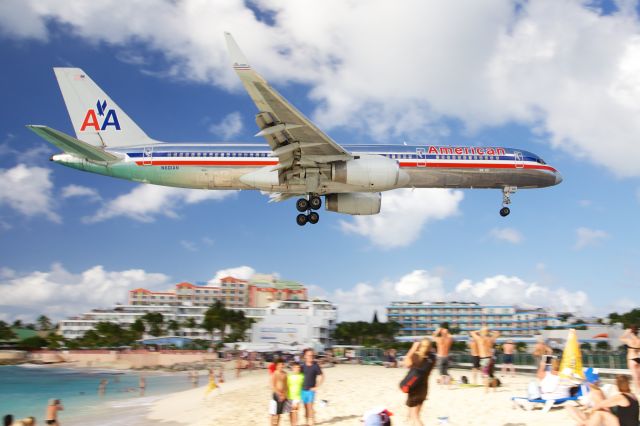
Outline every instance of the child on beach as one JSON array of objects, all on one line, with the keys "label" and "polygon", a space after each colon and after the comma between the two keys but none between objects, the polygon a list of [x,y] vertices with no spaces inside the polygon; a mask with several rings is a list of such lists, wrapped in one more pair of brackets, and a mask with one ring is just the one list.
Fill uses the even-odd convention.
[{"label": "child on beach", "polygon": [[297,426],[297,415],[301,399],[301,395],[304,378],[304,376],[301,372],[301,367],[299,363],[292,363],[292,372],[287,377],[288,396],[290,407],[290,420],[292,426]]},{"label": "child on beach", "polygon": [[288,389],[287,382],[287,375],[284,371],[284,361],[281,359],[277,359],[275,363],[276,368],[274,372],[270,377],[273,393],[269,411],[271,415],[271,425],[278,425],[280,420],[280,415],[285,414],[285,405],[286,407]]},{"label": "child on beach", "polygon": [[219,387],[216,383],[215,378],[215,372],[213,368],[210,368],[209,373],[209,383],[206,390],[205,391],[204,399],[206,399],[210,392],[211,392],[217,388]]}]

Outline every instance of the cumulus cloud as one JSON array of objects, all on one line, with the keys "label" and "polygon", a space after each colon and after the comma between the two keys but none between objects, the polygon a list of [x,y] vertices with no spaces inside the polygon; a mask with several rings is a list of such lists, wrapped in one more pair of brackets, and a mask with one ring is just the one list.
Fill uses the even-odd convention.
[{"label": "cumulus cloud", "polygon": [[235,267],[223,269],[217,271],[212,279],[207,283],[212,284],[220,284],[220,279],[231,276],[232,277],[244,280],[248,280],[255,274],[255,270],[248,266],[238,266],[240,267]]},{"label": "cumulus cloud", "polygon": [[517,230],[509,227],[503,228],[495,228],[491,230],[490,235],[494,238],[498,240],[505,241],[513,244],[517,244],[523,241],[523,237],[521,233]]},{"label": "cumulus cloud", "polygon": [[236,191],[225,191],[188,189],[158,186],[154,185],[139,185],[131,191],[106,202],[94,215],[83,218],[86,223],[94,223],[118,217],[125,217],[142,222],[153,222],[159,215],[171,218],[177,218],[180,207],[184,204],[195,204],[210,200],[221,200],[234,195]]},{"label": "cumulus cloud", "polygon": [[82,197],[86,198],[91,201],[99,201],[101,198],[96,189],[74,184],[70,184],[62,188],[61,193],[62,198],[67,199],[67,198]]},{"label": "cumulus cloud", "polygon": [[589,246],[596,245],[604,239],[608,238],[610,235],[606,232],[602,230],[597,230],[584,227],[581,227],[576,230],[576,235],[577,239],[574,248],[577,250],[579,250]]},{"label": "cumulus cloud", "polygon": [[383,318],[387,307],[392,301],[438,302],[445,301],[476,302],[486,304],[495,304],[514,305],[525,308],[544,307],[553,311],[589,313],[593,313],[594,309],[590,303],[587,294],[582,291],[573,291],[562,288],[554,288],[527,281],[520,278],[501,275],[492,276],[476,282],[466,279],[451,287],[446,286],[442,277],[436,273],[424,270],[414,270],[396,280],[385,280],[379,283],[358,283],[350,288],[342,288],[332,291],[326,291],[318,287],[309,288],[311,295],[326,298],[339,306],[340,321],[371,320],[374,310]]},{"label": "cumulus cloud", "polygon": [[241,117],[239,112],[232,112],[223,118],[219,123],[210,125],[209,127],[209,131],[214,134],[220,136],[225,140],[228,140],[240,134],[242,130],[243,126]]},{"label": "cumulus cloud", "polygon": [[419,238],[422,228],[428,223],[435,220],[441,220],[457,214],[459,205],[463,198],[463,191],[444,189],[400,189],[384,193],[382,197],[381,213],[373,216],[357,216],[350,219],[340,221],[341,228],[345,233],[360,235],[369,239],[374,245],[384,248],[393,248],[407,246]]},{"label": "cumulus cloud", "polygon": [[52,195],[53,183],[50,179],[51,170],[40,167],[30,167],[23,164],[19,164],[14,167],[9,169],[0,169],[0,206],[7,206],[20,213],[28,217],[43,216],[52,221],[57,223],[61,222],[61,218],[55,211],[55,207]]},{"label": "cumulus cloud", "polygon": [[[241,85],[231,71],[221,32],[232,30],[251,61],[269,80],[279,83],[294,82],[310,85],[309,96],[319,103],[314,115],[323,127],[340,126],[351,127],[380,139],[415,133],[433,140],[448,132],[446,118],[459,119],[470,130],[516,122],[536,127],[551,145],[601,165],[622,176],[640,176],[635,160],[640,155],[638,114],[640,110],[640,24],[635,9],[619,2],[616,12],[605,14],[590,2],[558,1],[514,2],[507,0],[481,0],[467,3],[408,1],[399,5],[383,0],[361,2],[327,1],[315,3],[281,0],[210,2],[156,2],[151,9],[148,2],[60,2],[53,0],[4,0],[0,10],[0,31],[13,37],[47,39],[47,21],[62,23],[72,33],[91,42],[104,42],[122,47],[143,46],[166,57],[166,69],[156,73],[237,89]],[[136,55],[136,62],[144,64],[143,52]]]},{"label": "cumulus cloud", "polygon": [[55,264],[47,271],[40,271],[21,273],[6,269],[0,273],[0,309],[13,315],[26,315],[33,319],[41,313],[56,319],[72,315],[77,315],[92,308],[101,307],[110,307],[116,303],[126,303],[129,289],[141,287],[157,290],[166,288],[169,283],[169,277],[161,273],[150,273],[138,268],[120,271],[109,271],[99,264],[78,274],[67,271],[61,264]]}]

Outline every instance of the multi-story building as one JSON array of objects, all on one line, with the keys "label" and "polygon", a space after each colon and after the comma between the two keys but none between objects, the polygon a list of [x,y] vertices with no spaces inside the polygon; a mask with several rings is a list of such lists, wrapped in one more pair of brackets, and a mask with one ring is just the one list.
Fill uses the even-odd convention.
[{"label": "multi-story building", "polygon": [[322,350],[331,345],[331,336],[336,327],[337,319],[337,307],[331,303],[323,300],[303,301],[286,301],[274,302],[266,308],[264,317],[252,326],[252,342],[261,344],[268,343],[276,345],[283,345],[312,347],[318,350]]},{"label": "multi-story building", "polygon": [[555,315],[543,309],[523,309],[510,305],[481,305],[476,303],[456,302],[438,302],[434,303],[420,302],[392,302],[387,308],[387,314],[388,320],[398,322],[403,326],[398,336],[418,336],[432,333],[444,323],[448,323],[450,328],[456,329],[463,333],[486,326],[493,330],[499,330],[503,336],[529,335],[539,334],[543,329],[559,325],[560,321]]},{"label": "multi-story building", "polygon": [[252,278],[249,283],[248,290],[248,306],[253,307],[264,307],[276,301],[299,300],[308,300],[307,290],[303,285],[297,282],[279,280],[271,276],[267,276],[261,280],[262,276]]},{"label": "multi-story building", "polygon": [[155,292],[142,288],[140,288],[129,291],[129,305],[143,305],[147,306],[152,305],[176,305],[209,306],[218,300],[222,301],[226,307],[232,308],[247,307],[248,295],[248,285],[247,281],[238,279],[233,277],[226,277],[221,279],[219,285],[199,286],[186,282],[178,283],[174,292]]}]

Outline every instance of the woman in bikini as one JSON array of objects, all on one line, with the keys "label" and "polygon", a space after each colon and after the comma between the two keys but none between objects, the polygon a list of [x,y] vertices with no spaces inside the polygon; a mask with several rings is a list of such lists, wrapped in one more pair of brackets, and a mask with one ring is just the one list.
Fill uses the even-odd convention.
[{"label": "woman in bikini", "polygon": [[628,367],[633,378],[636,387],[636,391],[640,393],[640,338],[638,335],[638,330],[637,326],[633,325],[624,332],[620,339],[627,347],[627,359]]}]

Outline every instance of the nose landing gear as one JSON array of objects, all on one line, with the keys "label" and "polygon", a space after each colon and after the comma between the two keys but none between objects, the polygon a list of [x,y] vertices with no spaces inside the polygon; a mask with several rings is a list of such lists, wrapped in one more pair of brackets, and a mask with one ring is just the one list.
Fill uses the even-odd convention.
[{"label": "nose landing gear", "polygon": [[499,212],[502,217],[506,217],[510,214],[510,210],[507,206],[511,203],[510,196],[516,192],[517,191],[517,187],[509,186],[505,186],[502,191],[503,191],[503,203],[502,201],[503,206],[500,210]]},{"label": "nose landing gear", "polygon": [[303,226],[307,223],[315,224],[319,222],[319,214],[313,210],[318,210],[322,205],[322,200],[320,196],[314,194],[310,194],[307,198],[301,198],[296,201],[296,209],[301,213],[296,216],[296,222],[299,226]]}]

